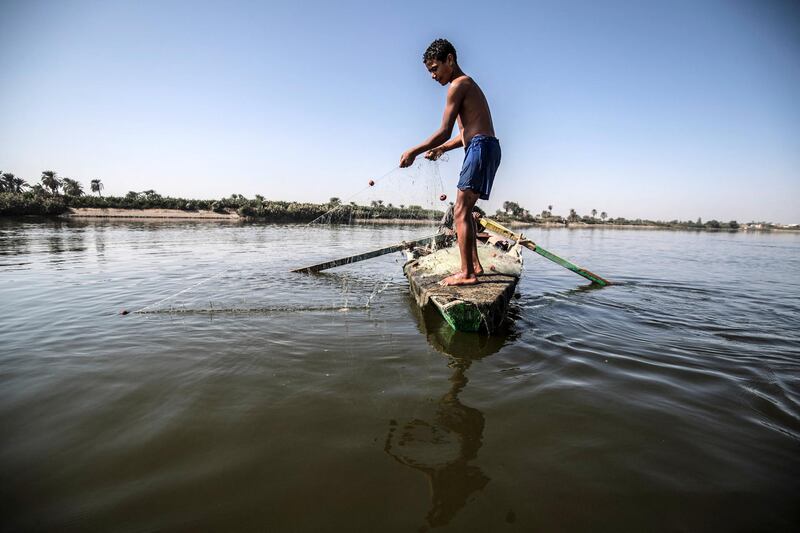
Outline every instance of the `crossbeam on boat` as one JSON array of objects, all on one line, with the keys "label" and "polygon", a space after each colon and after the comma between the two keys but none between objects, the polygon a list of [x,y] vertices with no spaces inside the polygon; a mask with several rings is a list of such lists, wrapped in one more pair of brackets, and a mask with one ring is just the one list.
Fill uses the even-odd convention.
[{"label": "crossbeam on boat", "polygon": [[404,241],[387,247],[321,263],[292,270],[291,272],[300,273],[313,273],[377,257],[391,253],[413,248],[418,246],[441,245],[445,242],[446,238],[445,234],[437,233],[437,234],[411,241]]}]

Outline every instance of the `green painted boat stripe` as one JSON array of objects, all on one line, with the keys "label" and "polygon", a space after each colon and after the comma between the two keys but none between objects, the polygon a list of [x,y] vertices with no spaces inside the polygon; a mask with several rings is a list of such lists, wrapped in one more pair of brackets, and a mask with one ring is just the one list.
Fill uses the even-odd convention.
[{"label": "green painted boat stripe", "polygon": [[475,332],[479,331],[482,323],[482,316],[480,311],[475,305],[468,302],[462,301],[446,305],[436,305],[437,309],[451,327],[456,331]]}]

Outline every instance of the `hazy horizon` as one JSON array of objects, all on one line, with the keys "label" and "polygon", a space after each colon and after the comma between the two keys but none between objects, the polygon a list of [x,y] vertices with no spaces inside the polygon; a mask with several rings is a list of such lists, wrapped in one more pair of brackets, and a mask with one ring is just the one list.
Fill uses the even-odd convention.
[{"label": "hazy horizon", "polygon": [[[458,11],[430,14],[429,4],[412,2],[388,7],[365,2],[285,4],[191,2],[3,2],[0,9],[4,39],[0,52],[0,116],[0,169],[36,183],[45,169],[84,183],[100,177],[108,195],[152,189],[166,196],[217,198],[236,193],[279,200],[325,202],[331,197],[349,198],[370,179],[396,168],[400,153],[431,135],[440,121],[445,90],[430,80],[420,56],[432,38],[447,37],[457,47],[461,67],[478,81],[488,98],[504,156],[487,209],[491,213],[505,201],[515,201],[536,214],[552,203],[557,214],[602,212],[631,219],[800,222],[800,36],[800,6],[791,2],[656,2],[459,4]],[[458,150],[441,167],[448,194],[453,194],[463,152]]]}]

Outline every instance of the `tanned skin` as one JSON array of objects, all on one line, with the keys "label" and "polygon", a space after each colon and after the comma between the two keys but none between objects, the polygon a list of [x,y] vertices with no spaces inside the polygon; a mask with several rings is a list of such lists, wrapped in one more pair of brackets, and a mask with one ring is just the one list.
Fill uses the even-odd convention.
[{"label": "tanned skin", "polygon": [[[400,167],[409,167],[418,155],[425,153],[425,157],[431,160],[437,160],[444,152],[467,145],[475,135],[495,136],[492,119],[487,100],[477,83],[461,70],[452,54],[448,54],[447,58],[443,61],[432,59],[425,61],[425,65],[433,80],[444,86],[450,83],[441,125],[437,131],[423,143],[404,152],[400,159]],[[477,231],[472,214],[473,207],[479,198],[479,193],[470,189],[458,190],[454,210],[454,220],[461,260],[461,270],[442,280],[441,285],[469,285],[478,283],[478,276],[484,272],[478,258],[476,237]],[[456,121],[460,131],[458,135],[449,139]]]}]

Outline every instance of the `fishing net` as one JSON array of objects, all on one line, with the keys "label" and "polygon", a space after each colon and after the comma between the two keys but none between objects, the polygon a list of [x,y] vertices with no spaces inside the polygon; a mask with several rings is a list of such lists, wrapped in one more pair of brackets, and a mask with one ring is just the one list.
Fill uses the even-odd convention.
[{"label": "fishing net", "polygon": [[336,201],[328,211],[310,222],[314,224],[361,223],[399,223],[429,225],[437,223],[452,204],[453,197],[446,192],[441,169],[441,164],[448,161],[446,155],[436,161],[431,161],[419,156],[409,168],[395,168],[381,176],[366,179],[363,188],[348,197]]},{"label": "fishing net", "polygon": [[[303,276],[282,271],[274,267],[258,272],[252,270],[253,266],[235,265],[233,267],[204,278],[197,282],[135,310],[135,314],[156,315],[172,314],[177,315],[281,314],[301,312],[314,312],[337,313],[370,309],[374,299],[386,288],[387,283],[373,275],[365,279],[360,279],[351,273],[339,273],[303,280]],[[291,293],[279,288],[291,283]]]},{"label": "fishing net", "polygon": [[[492,244],[484,243],[478,243],[477,248],[479,260],[485,270],[492,273],[503,274],[519,277],[522,269],[522,265],[518,248],[511,251],[514,253],[507,253]],[[430,275],[443,276],[460,270],[461,266],[460,253],[458,247],[450,247],[441,250],[436,253],[421,257],[418,261],[419,268]]]},{"label": "fishing net", "polygon": [[220,265],[210,263],[206,269],[191,275],[179,272],[154,294],[152,300],[132,311],[142,314],[192,314],[324,312],[343,312],[371,309],[387,288],[397,288],[404,280],[401,267],[405,260],[402,254],[396,253],[312,276],[290,273],[290,269],[346,256],[430,235],[436,232],[441,218],[450,205],[441,172],[442,160],[434,162],[420,157],[407,169],[396,168],[381,176],[367,179],[363,188],[333,204],[327,212],[303,226],[277,229],[267,224],[262,233],[275,231],[279,234],[261,243],[247,236],[246,228],[232,228],[220,245]]}]

